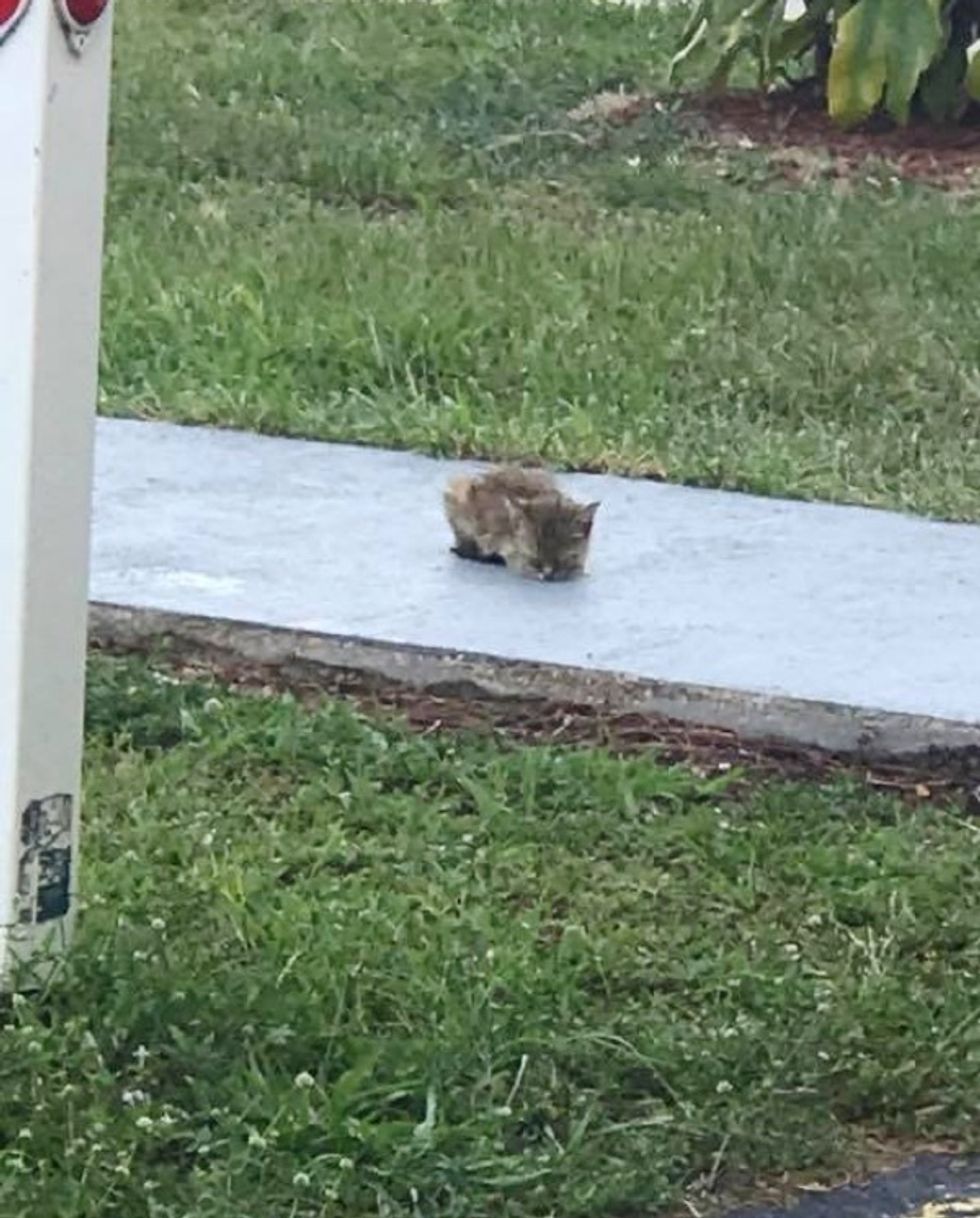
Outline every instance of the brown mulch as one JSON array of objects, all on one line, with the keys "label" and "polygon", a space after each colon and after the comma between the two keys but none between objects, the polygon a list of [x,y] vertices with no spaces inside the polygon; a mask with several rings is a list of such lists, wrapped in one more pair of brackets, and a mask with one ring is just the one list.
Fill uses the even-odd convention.
[{"label": "brown mulch", "polygon": [[823,98],[810,82],[794,88],[783,88],[768,92],[735,90],[714,94],[687,94],[661,97],[625,92],[604,92],[587,99],[568,112],[575,123],[597,122],[624,127],[653,110],[677,113],[709,143],[722,148],[757,149],[768,152],[773,169],[786,180],[804,182],[821,176],[846,180],[874,168],[901,179],[925,182],[948,189],[961,189],[970,185],[980,165],[980,119],[973,113],[958,126],[939,126],[917,117],[902,129],[885,116],[878,116],[853,129],[844,131],[829,119]]},{"label": "brown mulch", "polygon": [[[704,777],[735,773],[725,791],[736,798],[747,786],[764,778],[824,782],[848,776],[874,789],[895,793],[913,804],[934,801],[958,803],[966,814],[980,816],[980,750],[952,754],[942,750],[904,762],[863,764],[851,757],[773,739],[751,741],[728,729],[699,726],[652,713],[624,712],[591,704],[516,697],[495,697],[450,687],[424,690],[356,670],[320,667],[297,659],[271,666],[248,663],[216,647],[201,648],[171,639],[164,660],[154,654],[153,661],[188,679],[207,677],[240,691],[269,695],[287,690],[311,707],[326,698],[343,698],[367,713],[396,714],[416,733],[461,732],[495,736],[515,743],[577,747],[601,747],[620,755],[652,751],[665,763],[683,763]],[[100,648],[108,653],[131,654],[131,649]]]},{"label": "brown mulch", "polygon": [[695,116],[724,141],[749,141],[752,145],[775,151],[791,177],[795,152],[798,172],[802,177],[822,163],[828,176],[849,176],[873,162],[884,163],[896,177],[950,187],[964,187],[980,167],[980,123],[973,121],[954,127],[941,126],[916,118],[904,129],[881,117],[846,132],[829,120],[823,99],[811,89],[785,90],[766,94],[755,92],[731,92],[720,95],[684,99],[681,111]]}]

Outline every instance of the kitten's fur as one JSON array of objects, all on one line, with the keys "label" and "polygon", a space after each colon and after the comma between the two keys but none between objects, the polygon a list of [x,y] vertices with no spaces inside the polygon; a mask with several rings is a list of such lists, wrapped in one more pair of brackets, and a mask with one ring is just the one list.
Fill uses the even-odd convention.
[{"label": "kitten's fur", "polygon": [[529,577],[545,580],[563,580],[583,572],[597,503],[582,505],[562,494],[550,474],[543,470],[510,466],[494,468],[481,475],[464,475],[451,480],[444,493],[445,511],[455,538],[454,552],[461,557],[486,562],[502,562]]}]

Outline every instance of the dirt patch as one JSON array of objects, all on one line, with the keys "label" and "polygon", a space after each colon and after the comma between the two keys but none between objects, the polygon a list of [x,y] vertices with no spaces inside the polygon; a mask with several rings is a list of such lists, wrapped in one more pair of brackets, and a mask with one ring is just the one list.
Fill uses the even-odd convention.
[{"label": "dirt patch", "polygon": [[768,151],[774,171],[787,180],[802,182],[821,177],[848,179],[870,175],[871,168],[896,178],[924,182],[948,189],[969,188],[980,168],[980,118],[973,116],[956,126],[939,126],[917,118],[903,129],[881,115],[851,130],[841,130],[827,115],[823,98],[810,85],[771,91],[732,91],[716,94],[692,94],[666,97],[620,92],[604,92],[586,100],[567,113],[572,122],[627,126],[652,111],[673,112],[708,143],[721,148]]},{"label": "dirt patch", "polygon": [[721,95],[684,98],[680,112],[697,118],[719,142],[773,150],[775,164],[782,167],[786,177],[802,179],[816,175],[848,177],[867,169],[871,163],[887,166],[897,178],[923,181],[950,188],[967,187],[980,167],[980,123],[973,121],[957,127],[945,127],[914,119],[905,129],[881,117],[846,132],[828,118],[822,98],[812,90],[784,90],[768,94],[732,92]]},{"label": "dirt patch", "polygon": [[[932,755],[906,763],[859,764],[852,758],[771,739],[750,740],[729,729],[697,726],[654,713],[620,712],[597,705],[539,698],[490,696],[470,685],[420,690],[405,683],[351,669],[322,667],[297,658],[272,664],[250,663],[215,645],[200,645],[170,637],[163,652],[153,645],[142,649],[154,662],[185,678],[211,677],[234,689],[268,695],[287,690],[304,703],[312,706],[326,698],[341,698],[370,713],[397,713],[413,731],[425,734],[443,731],[488,734],[517,743],[603,748],[620,755],[650,751],[665,763],[683,763],[704,777],[736,772],[728,791],[734,797],[762,778],[823,782],[849,776],[875,789],[894,793],[913,803],[954,802],[968,815],[980,815],[980,755],[936,749]],[[94,643],[92,648],[110,654],[132,654],[135,648]]]}]

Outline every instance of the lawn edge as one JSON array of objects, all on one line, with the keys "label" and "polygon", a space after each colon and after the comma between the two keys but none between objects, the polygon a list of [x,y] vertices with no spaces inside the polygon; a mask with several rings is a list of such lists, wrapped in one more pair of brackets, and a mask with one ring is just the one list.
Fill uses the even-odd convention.
[{"label": "lawn edge", "polygon": [[302,669],[305,676],[353,673],[376,683],[392,683],[437,697],[581,704],[611,713],[656,716],[682,724],[726,730],[751,741],[802,746],[859,762],[886,762],[920,766],[928,770],[954,770],[980,780],[980,724],[729,689],[645,679],[575,667],[507,660],[483,654],[426,648],[352,636],[326,634],[94,601],[89,612],[89,640],[94,647],[142,654],[167,647],[197,660],[224,656],[277,673],[290,667]]}]

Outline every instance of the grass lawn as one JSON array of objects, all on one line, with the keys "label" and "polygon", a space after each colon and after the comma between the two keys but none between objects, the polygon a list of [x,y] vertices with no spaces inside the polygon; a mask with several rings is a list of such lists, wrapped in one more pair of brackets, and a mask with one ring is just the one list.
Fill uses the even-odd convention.
[{"label": "grass lawn", "polygon": [[227,0],[161,5],[119,0],[103,364],[103,411],[482,455],[539,455],[556,462],[642,472],[664,467],[671,479],[905,507],[958,518],[980,518],[980,360],[977,337],[980,230],[974,198],[893,184],[885,174],[844,194],[827,184],[793,192],[768,185],[758,155],[712,157],[691,143],[669,114],[653,114],[593,147],[564,112],[600,87],[656,87],[679,23],[675,13],[572,0],[449,0],[444,4],[375,0]]},{"label": "grass lawn", "polygon": [[862,1135],[975,1138],[980,1075],[980,888],[975,829],[938,808],[917,811],[857,789],[765,786],[740,801],[685,770],[593,751],[519,750],[489,739],[410,735],[396,723],[365,720],[340,703],[306,711],[287,698],[241,697],[205,683],[180,685],[136,662],[94,661],[90,687],[83,923],[67,971],[42,999],[19,999],[0,1038],[0,1212],[6,1218],[370,1218],[633,1217],[662,1213],[706,1176],[725,1188],[744,1179],[843,1163]]}]

